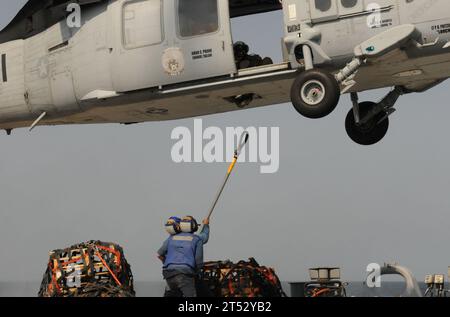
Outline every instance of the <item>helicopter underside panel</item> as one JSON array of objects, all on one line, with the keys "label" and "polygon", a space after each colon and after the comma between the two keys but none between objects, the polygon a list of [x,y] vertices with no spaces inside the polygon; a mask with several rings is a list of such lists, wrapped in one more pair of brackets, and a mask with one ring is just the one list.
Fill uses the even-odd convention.
[{"label": "helicopter underside panel", "polygon": [[[84,106],[85,111],[75,114],[60,118],[43,120],[40,125],[90,124],[103,123],[136,123],[152,121],[165,121],[221,113],[232,111],[286,103],[290,101],[290,88],[296,75],[294,71],[283,70],[264,77],[258,76],[250,76],[242,81],[233,79],[223,82],[205,84],[191,88],[187,87],[178,91],[161,93],[139,92],[142,96],[126,95],[116,98],[112,101],[98,101],[94,104]],[[450,77],[450,54],[445,54],[417,59],[407,59],[403,52],[397,51],[385,56],[371,65],[367,65],[359,70],[355,78],[356,83],[348,92],[355,91],[359,92],[372,89],[402,85],[413,91],[423,91]],[[252,100],[249,105],[241,108],[233,101],[236,96],[252,94]],[[31,122],[0,123],[0,129],[7,129],[30,126]]]},{"label": "helicopter underside panel", "polygon": [[449,53],[418,58],[413,59],[408,57],[404,50],[396,50],[372,62],[369,66],[361,68],[355,76],[356,85],[349,91],[361,91],[386,87],[390,87],[398,85],[403,86],[412,91],[421,91],[432,85],[432,83],[436,83],[450,77],[450,55]]},{"label": "helicopter underside panel", "polygon": [[[160,94],[150,93],[140,92],[135,95],[127,95],[102,102],[96,100],[96,106],[92,103],[84,106],[89,108],[83,112],[60,118],[43,120],[39,125],[93,124],[98,123],[137,123],[151,121],[165,121],[227,112],[241,109],[231,100],[238,95],[254,94],[253,101],[247,106],[242,109],[246,109],[289,102],[289,92],[296,73],[291,71],[290,74],[263,80],[249,81],[245,83],[239,82],[232,84],[220,84],[220,86],[213,86],[178,92]],[[6,129],[31,126],[31,122],[17,122],[13,123],[0,123],[0,129]]]}]

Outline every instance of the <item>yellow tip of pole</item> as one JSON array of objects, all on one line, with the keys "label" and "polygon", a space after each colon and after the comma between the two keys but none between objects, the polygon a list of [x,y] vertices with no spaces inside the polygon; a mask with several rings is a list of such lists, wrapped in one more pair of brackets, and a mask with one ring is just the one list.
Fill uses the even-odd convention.
[{"label": "yellow tip of pole", "polygon": [[230,174],[234,168],[235,165],[237,161],[237,160],[236,156],[231,163],[228,169],[228,172],[226,173]]}]

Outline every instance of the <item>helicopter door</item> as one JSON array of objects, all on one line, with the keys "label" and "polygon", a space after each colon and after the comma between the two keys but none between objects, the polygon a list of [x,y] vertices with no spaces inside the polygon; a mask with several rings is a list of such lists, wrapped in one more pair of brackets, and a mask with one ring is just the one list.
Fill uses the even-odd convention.
[{"label": "helicopter door", "polygon": [[114,89],[118,92],[122,92],[141,89],[158,86],[163,76],[163,72],[160,61],[162,53],[168,44],[167,39],[168,35],[165,28],[165,10],[171,10],[166,8],[166,2],[171,2],[166,0],[120,0],[111,3],[109,8],[111,17],[110,37],[113,42],[111,51],[113,55],[111,61],[112,77]]},{"label": "helicopter door", "polygon": [[176,39],[174,45],[175,49],[179,49],[182,53],[184,57],[184,69],[179,75],[180,79],[185,81],[231,74],[236,72],[231,34],[228,1],[218,0],[176,0]]},{"label": "helicopter door", "polygon": [[338,19],[338,11],[337,0],[309,0],[311,16],[312,23],[317,23],[332,20]]},{"label": "helicopter door", "polygon": [[232,74],[236,72],[231,36],[228,1],[215,0],[119,0],[110,5],[111,14],[114,18],[111,31],[113,42],[112,75],[115,91],[122,92],[155,87],[201,79]]}]

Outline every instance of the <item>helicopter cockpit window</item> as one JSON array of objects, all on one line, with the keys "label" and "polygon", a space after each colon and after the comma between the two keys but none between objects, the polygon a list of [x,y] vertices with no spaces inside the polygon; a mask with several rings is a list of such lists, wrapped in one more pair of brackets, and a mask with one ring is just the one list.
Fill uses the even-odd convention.
[{"label": "helicopter cockpit window", "polygon": [[320,11],[325,12],[331,9],[332,5],[332,0],[315,0],[315,5],[316,9]]},{"label": "helicopter cockpit window", "polygon": [[178,0],[178,13],[179,35],[182,37],[191,37],[216,32],[219,28],[218,7],[217,0]]}]

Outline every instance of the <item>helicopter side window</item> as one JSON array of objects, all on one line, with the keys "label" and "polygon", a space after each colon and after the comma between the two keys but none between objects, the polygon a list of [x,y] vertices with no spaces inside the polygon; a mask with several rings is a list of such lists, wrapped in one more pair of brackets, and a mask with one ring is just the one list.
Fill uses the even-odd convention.
[{"label": "helicopter side window", "polygon": [[331,9],[332,5],[332,0],[315,0],[315,5],[316,9],[322,12],[325,12]]},{"label": "helicopter side window", "polygon": [[344,8],[351,8],[355,6],[356,6],[356,5],[358,1],[359,0],[341,0],[341,3]]},{"label": "helicopter side window", "polygon": [[182,37],[191,37],[216,32],[219,28],[218,7],[217,0],[178,0],[178,17],[179,35]]},{"label": "helicopter side window", "polygon": [[157,44],[161,43],[163,41],[162,12],[162,0],[132,0],[124,4],[123,11],[123,40],[125,48],[134,48]]}]

